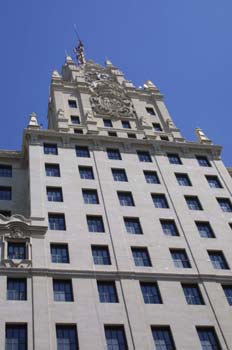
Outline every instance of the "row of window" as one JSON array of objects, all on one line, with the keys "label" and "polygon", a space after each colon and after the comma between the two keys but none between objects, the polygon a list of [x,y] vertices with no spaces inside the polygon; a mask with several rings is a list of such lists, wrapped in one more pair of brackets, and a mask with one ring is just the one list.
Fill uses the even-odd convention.
[{"label": "row of window", "polygon": [[[5,333],[6,338],[5,341],[5,350],[28,350],[27,324],[20,323],[14,324],[6,324]],[[57,350],[79,350],[77,328],[75,324],[56,324],[56,330]],[[124,326],[122,325],[104,325],[104,329],[106,345],[106,350],[128,350],[129,348],[127,342]],[[155,349],[156,350],[175,350],[176,348],[170,327],[168,326],[152,326],[151,328]],[[214,327],[201,327],[197,326],[196,329],[198,335],[202,350],[220,350],[221,347],[216,333]]]},{"label": "row of window", "polygon": [[[44,154],[47,154],[58,155],[58,149],[57,144],[45,143],[44,144]],[[122,158],[119,149],[109,148],[105,151],[107,151],[107,155],[109,159],[114,160],[121,160]],[[90,158],[90,154],[89,149],[87,146],[76,146],[76,153],[77,157],[81,157]],[[147,151],[137,150],[137,153],[139,161],[144,162],[152,162],[151,154]],[[177,164],[181,165],[183,163],[182,162],[178,154],[170,153],[168,153],[167,156],[170,163],[171,164]],[[199,165],[205,167],[211,167],[211,165],[207,157],[205,156],[196,155],[196,159],[197,159]]]},{"label": "row of window", "polygon": [[[7,278],[7,300],[14,300],[23,301],[27,300],[27,278]],[[70,302],[74,301],[72,281],[67,279],[53,279],[53,289],[54,301],[66,302]],[[97,280],[97,286],[100,303],[118,303],[119,301],[116,285],[114,280],[109,280],[105,281]],[[145,304],[163,304],[163,303],[159,287],[157,282],[145,282],[139,281],[140,287],[143,298]],[[187,304],[192,305],[205,305],[199,286],[197,284],[181,283],[183,291]],[[221,285],[229,305],[232,306],[232,285]]]}]

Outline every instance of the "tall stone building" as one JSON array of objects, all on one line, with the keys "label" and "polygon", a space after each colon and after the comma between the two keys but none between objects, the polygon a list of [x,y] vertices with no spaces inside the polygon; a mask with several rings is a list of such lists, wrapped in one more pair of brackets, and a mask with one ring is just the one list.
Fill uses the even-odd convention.
[{"label": "tall stone building", "polygon": [[141,350],[223,350],[232,350],[232,208],[231,199],[232,179],[220,157],[221,147],[212,143],[200,129],[196,130],[197,142],[187,141],[175,125],[166,108],[161,93],[151,81],[146,82],[143,88],[136,88],[109,60],[104,67],[91,61],[85,61],[82,44],[77,49],[77,64],[68,56],[60,74],[56,71],[52,74],[48,115],[48,130],[39,126],[35,113],[31,115],[28,127],[23,131],[22,151],[0,151],[0,232],[1,240],[0,315],[0,349],[23,350],[72,350],[76,349]]}]

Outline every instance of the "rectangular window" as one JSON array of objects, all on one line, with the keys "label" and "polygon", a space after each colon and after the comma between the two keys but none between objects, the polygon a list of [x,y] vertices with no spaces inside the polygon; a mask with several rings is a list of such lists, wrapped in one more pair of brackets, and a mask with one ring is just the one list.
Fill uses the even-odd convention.
[{"label": "rectangular window", "polygon": [[8,259],[16,259],[25,260],[27,258],[26,249],[26,244],[22,242],[23,243],[13,242],[8,242]]},{"label": "rectangular window", "polygon": [[9,323],[11,324],[6,324],[6,345],[5,350],[26,350],[28,349],[27,340],[27,325],[25,324],[15,324]]},{"label": "rectangular window", "polygon": [[176,178],[179,185],[182,186],[192,186],[192,185],[189,178],[187,174],[177,173],[175,173]]},{"label": "rectangular window", "polygon": [[161,297],[157,283],[141,282],[140,281],[140,285],[144,301],[145,304],[162,304],[162,300]]},{"label": "rectangular window", "polygon": [[189,209],[192,210],[203,210],[203,209],[199,200],[197,196],[185,196],[185,199]]},{"label": "rectangular window", "polygon": [[211,165],[207,157],[205,156],[196,156],[196,158],[198,162],[199,165],[203,167],[211,167]]},{"label": "rectangular window", "polygon": [[50,247],[51,255],[51,259],[52,263],[69,263],[69,259],[68,246],[67,244],[63,244],[57,243],[59,244],[52,243]]},{"label": "rectangular window", "polygon": [[58,149],[56,144],[44,143],[44,154],[46,154],[57,155],[58,153]]},{"label": "rectangular window", "polygon": [[92,167],[89,167],[79,166],[79,170],[80,178],[83,179],[92,180],[94,179],[94,175]]},{"label": "rectangular window", "polygon": [[94,245],[93,247],[92,245],[92,252],[93,260],[95,265],[111,265],[110,254],[109,255],[109,250],[107,246]]},{"label": "rectangular window", "polygon": [[232,208],[231,201],[227,198],[217,198],[217,200],[223,212],[232,212]]},{"label": "rectangular window", "polygon": [[115,160],[120,160],[122,159],[120,153],[118,149],[107,149],[107,153],[108,159]]},{"label": "rectangular window", "polygon": [[122,182],[126,182],[128,181],[126,173],[127,172],[123,169],[111,169],[112,171],[112,173],[114,181]]},{"label": "rectangular window", "polygon": [[191,266],[187,255],[184,249],[170,249],[170,251],[175,267],[180,268],[191,268]]},{"label": "rectangular window", "polygon": [[220,350],[221,348],[215,331],[213,327],[197,327],[197,331],[201,345],[202,350]]},{"label": "rectangular window", "polygon": [[199,232],[200,236],[203,238],[215,238],[215,236],[213,231],[209,222],[204,222],[196,221],[195,223]]},{"label": "rectangular window", "polygon": [[176,350],[170,328],[168,326],[165,326],[161,327],[152,327],[152,333],[155,346],[155,350]]},{"label": "rectangular window", "polygon": [[127,233],[134,234],[143,234],[139,219],[140,218],[124,218],[124,221]]},{"label": "rectangular window", "polygon": [[122,127],[126,129],[131,129],[131,126],[129,121],[122,120],[121,123],[122,123]]},{"label": "rectangular window", "polygon": [[79,116],[71,116],[71,123],[74,124],[80,124],[80,120]]},{"label": "rectangular window", "polygon": [[127,133],[128,138],[132,138],[136,139],[136,134],[134,133]]},{"label": "rectangular window", "polygon": [[54,301],[62,301],[69,302],[73,301],[72,283],[71,280],[61,280],[53,279],[53,287],[54,297]]},{"label": "rectangular window", "polygon": [[90,158],[90,155],[89,150],[87,146],[76,146],[76,156],[79,157],[86,158]]},{"label": "rectangular window", "polygon": [[48,215],[49,225],[49,229],[52,230],[66,230],[65,218],[64,214],[55,214],[49,213]]},{"label": "rectangular window", "polygon": [[131,248],[134,261],[136,267],[137,266],[144,266],[149,267],[147,266],[152,266],[151,262],[147,248],[135,247],[133,247]]},{"label": "rectangular window", "polygon": [[98,292],[99,294],[99,299],[101,303],[118,303],[118,298],[115,283],[114,281],[97,281]]},{"label": "rectangular window", "polygon": [[169,138],[166,136],[160,136],[160,139],[164,141],[169,141]]},{"label": "rectangular window", "polygon": [[62,188],[58,187],[47,187],[47,197],[48,201],[57,202],[63,202]]},{"label": "rectangular window", "polygon": [[208,251],[208,254],[212,263],[213,267],[216,269],[224,269],[228,270],[229,268],[229,267],[222,251]]},{"label": "rectangular window", "polygon": [[56,177],[60,177],[60,171],[59,164],[50,164],[46,163],[45,166],[46,177],[47,176]]},{"label": "rectangular window", "polygon": [[121,206],[135,206],[132,194],[130,193],[132,192],[118,191],[117,193],[119,201]]},{"label": "rectangular window", "polygon": [[27,300],[27,282],[26,278],[7,278],[7,300]]},{"label": "rectangular window", "polygon": [[221,182],[219,180],[217,176],[213,176],[207,175],[206,178],[210,187],[213,188],[222,188]]},{"label": "rectangular window", "polygon": [[169,208],[169,207],[168,203],[164,194],[151,194],[154,205],[157,208]]},{"label": "rectangular window", "polygon": [[226,297],[229,305],[232,305],[232,285],[223,285],[222,287],[224,291]]},{"label": "rectangular window", "polygon": [[76,326],[74,325],[56,325],[56,330],[57,346],[57,350],[79,350],[78,341]]},{"label": "rectangular window", "polygon": [[182,162],[178,154],[168,153],[167,156],[170,164],[172,164],[181,165],[182,163]]},{"label": "rectangular window", "polygon": [[146,112],[151,115],[154,116],[156,115],[154,109],[151,107],[146,107]]},{"label": "rectangular window", "polygon": [[104,227],[103,220],[101,216],[89,216],[91,215],[87,216],[87,220],[88,228],[89,232],[105,232]]},{"label": "rectangular window", "polygon": [[97,190],[89,189],[82,189],[82,192],[85,205],[86,204],[99,204],[98,193],[97,195]]},{"label": "rectangular window", "polygon": [[143,173],[144,171],[144,175],[147,183],[152,184],[160,184],[160,182],[156,171],[145,171],[144,169]]},{"label": "rectangular window", "polygon": [[12,167],[13,166],[9,165],[0,164],[0,177],[12,177]]},{"label": "rectangular window", "polygon": [[108,135],[113,137],[117,137],[117,133],[115,132],[110,132],[109,130]]},{"label": "rectangular window", "polygon": [[0,200],[11,200],[12,198],[12,192],[11,187],[1,186],[0,187]]},{"label": "rectangular window", "polygon": [[69,99],[68,102],[69,107],[72,108],[77,108],[77,104],[76,100],[73,100]]},{"label": "rectangular window", "polygon": [[186,299],[187,304],[192,305],[204,305],[204,302],[199,288],[197,284],[182,284],[183,291]]},{"label": "rectangular window", "polygon": [[124,327],[122,326],[105,326],[105,333],[107,348],[105,349],[110,350],[128,350],[128,347],[125,334]]},{"label": "rectangular window", "polygon": [[110,119],[103,119],[104,126],[107,127],[113,127],[112,122]]},{"label": "rectangular window", "polygon": [[152,124],[154,131],[158,132],[162,132],[162,129],[160,124],[158,123],[152,123]]},{"label": "rectangular window", "polygon": [[80,129],[76,129],[75,127],[74,132],[76,134],[83,134],[83,130],[79,128]]},{"label": "rectangular window", "polygon": [[137,154],[140,162],[152,162],[152,160],[149,152],[147,151],[137,151]]},{"label": "rectangular window", "polygon": [[179,236],[179,232],[178,231],[174,220],[165,219],[161,219],[160,221],[162,228],[164,234],[168,236]]}]

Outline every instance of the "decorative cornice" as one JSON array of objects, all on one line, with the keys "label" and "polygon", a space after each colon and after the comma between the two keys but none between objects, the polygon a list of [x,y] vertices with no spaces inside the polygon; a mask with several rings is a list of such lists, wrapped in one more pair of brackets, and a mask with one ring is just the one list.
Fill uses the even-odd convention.
[{"label": "decorative cornice", "polygon": [[31,220],[17,214],[10,217],[6,217],[0,214],[0,236],[2,236],[15,239],[21,239],[36,235],[37,236],[44,236],[47,231],[47,226],[36,226],[31,224]]}]

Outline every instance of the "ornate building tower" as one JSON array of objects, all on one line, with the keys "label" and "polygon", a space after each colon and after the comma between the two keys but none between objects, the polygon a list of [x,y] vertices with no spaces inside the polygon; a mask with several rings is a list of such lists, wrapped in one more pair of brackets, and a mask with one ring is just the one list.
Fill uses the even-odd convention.
[{"label": "ornate building tower", "polygon": [[29,124],[23,135],[23,146],[20,152],[0,150],[0,236],[1,240],[0,293],[0,349],[15,350],[91,350],[176,350],[232,350],[232,344],[232,249],[231,200],[232,178],[220,158],[221,147],[213,144],[200,129],[196,129],[197,142],[185,140],[169,115],[160,92],[150,80],[141,88],[136,88],[108,59],[104,67],[84,58],[84,47],[81,42],[76,50],[77,64],[68,56],[60,74],[55,70],[52,75],[48,113],[48,130],[40,127],[35,113],[31,114]]}]

